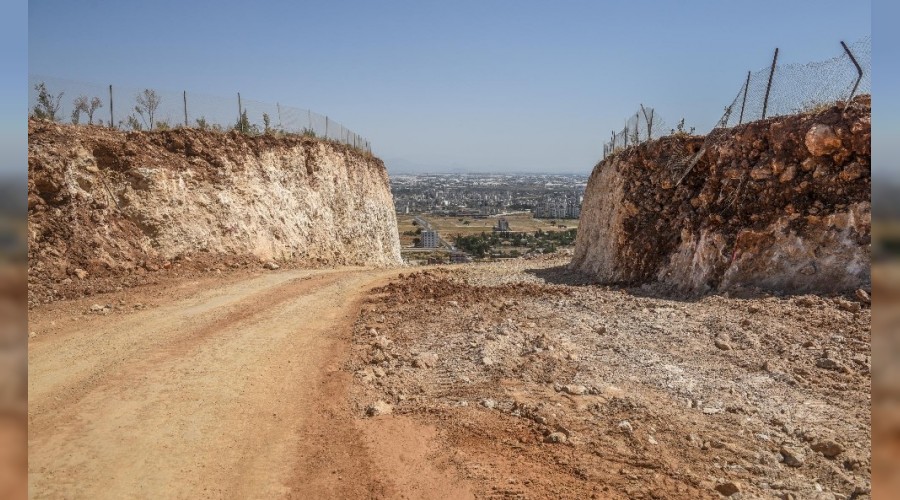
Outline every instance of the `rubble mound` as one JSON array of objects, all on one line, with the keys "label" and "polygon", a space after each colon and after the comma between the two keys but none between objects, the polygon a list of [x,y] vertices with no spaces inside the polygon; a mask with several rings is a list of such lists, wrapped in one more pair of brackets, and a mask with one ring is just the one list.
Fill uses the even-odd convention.
[{"label": "rubble mound", "polygon": [[626,289],[585,284],[566,284],[565,257],[527,261],[523,259],[415,272],[371,292],[353,329],[351,356],[344,368],[355,377],[350,404],[358,419],[380,418],[377,408],[389,408],[392,419],[410,419],[439,432],[433,456],[471,483],[475,497],[536,498],[716,498],[740,492],[744,498],[866,498],[870,490],[871,309],[863,294],[853,299],[815,295],[780,297],[772,295],[743,299],[712,295],[693,300],[646,294],[640,287]]},{"label": "rubble mound", "polygon": [[[791,293],[842,293],[870,285],[871,179],[871,96],[862,96],[824,109],[783,117],[772,118],[713,132],[711,137],[673,136],[635,146],[608,157],[594,168],[586,192],[572,267],[608,283],[648,284],[692,295],[739,288]],[[672,161],[702,151],[695,165]]]},{"label": "rubble mound", "polygon": [[395,216],[386,170],[379,159],[344,145],[309,137],[264,135],[256,136],[189,129],[147,132],[124,132],[96,126],[72,126],[37,120],[29,120],[29,172],[28,191],[30,300],[32,304],[104,290],[117,284],[126,286],[144,281],[175,266],[208,270],[279,262],[314,267],[329,265],[395,265],[401,263]]}]

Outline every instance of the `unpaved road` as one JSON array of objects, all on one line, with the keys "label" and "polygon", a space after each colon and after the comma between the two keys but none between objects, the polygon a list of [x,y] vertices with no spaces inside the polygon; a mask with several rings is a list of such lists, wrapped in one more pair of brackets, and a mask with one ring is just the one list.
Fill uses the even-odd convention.
[{"label": "unpaved road", "polygon": [[[385,282],[398,271],[348,269],[321,271],[287,271],[240,278],[203,280],[98,298],[118,305],[105,314],[88,313],[93,300],[47,306],[32,311],[30,330],[35,332],[29,347],[29,494],[36,498],[147,498],[162,495],[168,498],[341,498],[419,496],[434,485],[465,497],[465,488],[442,479],[444,475],[425,462],[429,449],[429,429],[406,424],[402,419],[362,427],[348,409],[345,396],[352,377],[340,368],[349,347],[350,328],[366,291]],[[410,438],[396,444],[393,432],[407,432]],[[395,471],[388,480],[385,468]]]},{"label": "unpaved road", "polygon": [[[554,258],[410,270],[238,271],[147,286],[83,300],[59,302],[32,310],[29,347],[29,494],[38,498],[719,498],[736,490],[745,498],[870,498],[870,308],[852,297],[803,296],[735,298],[720,295],[687,300],[591,284],[565,270],[566,259]],[[367,408],[374,403],[392,406],[391,414],[366,418]],[[90,313],[93,303],[112,305],[108,312]]]}]

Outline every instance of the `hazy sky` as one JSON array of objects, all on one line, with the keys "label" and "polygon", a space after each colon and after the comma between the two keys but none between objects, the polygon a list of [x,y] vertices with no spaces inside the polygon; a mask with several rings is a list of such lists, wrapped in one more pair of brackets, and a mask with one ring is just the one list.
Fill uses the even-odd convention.
[{"label": "hazy sky", "polygon": [[643,103],[654,107],[672,128],[683,115],[688,125],[705,132],[737,92],[747,71],[768,65],[774,47],[781,47],[781,62],[803,62],[831,57],[840,53],[839,40],[854,41],[871,33],[871,3],[862,1],[557,1],[323,1],[309,2],[39,1],[31,1],[28,26],[29,72],[93,82],[230,96],[239,90],[244,96],[306,108],[328,115],[371,140],[376,153],[394,169],[413,166],[474,171],[535,171],[588,172],[601,155],[603,140]]}]

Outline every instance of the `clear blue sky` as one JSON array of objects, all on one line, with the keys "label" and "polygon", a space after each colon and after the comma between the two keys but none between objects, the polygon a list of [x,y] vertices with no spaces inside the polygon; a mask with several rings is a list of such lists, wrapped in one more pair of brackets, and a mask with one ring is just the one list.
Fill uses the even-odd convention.
[{"label": "clear blue sky", "polygon": [[781,47],[781,62],[806,62],[839,54],[838,40],[852,41],[871,33],[871,3],[863,1],[615,1],[439,1],[377,2],[351,1],[282,2],[58,1],[37,0],[29,5],[28,58],[29,72],[91,82],[230,95],[236,91],[258,100],[276,101],[328,114],[371,140],[377,154],[393,168],[422,167],[476,171],[502,170],[588,172],[602,154],[602,141],[642,104],[654,106],[671,127],[683,116],[700,131],[707,130],[736,93],[747,70],[767,66],[774,46]]}]

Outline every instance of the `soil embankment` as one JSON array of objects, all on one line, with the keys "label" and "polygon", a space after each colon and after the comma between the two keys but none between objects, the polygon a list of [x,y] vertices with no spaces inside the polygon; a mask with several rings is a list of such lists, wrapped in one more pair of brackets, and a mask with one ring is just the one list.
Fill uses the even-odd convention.
[{"label": "soil embankment", "polygon": [[156,272],[208,272],[220,268],[254,266],[271,261],[314,267],[333,265],[399,265],[399,243],[387,173],[380,159],[342,145],[306,137],[249,136],[192,129],[129,133],[91,126],[68,126],[33,120],[29,122],[29,267],[31,304],[107,291],[152,280]]},{"label": "soil embankment", "polygon": [[717,132],[706,143],[705,152],[691,170],[666,168],[672,158],[700,151],[706,138],[689,136],[664,138],[627,149],[604,160],[595,167],[587,187],[572,267],[610,283],[657,283],[663,287],[691,294],[746,288],[788,293],[818,293],[845,292],[869,286],[871,214],[871,102],[868,95],[818,111],[768,119]]}]

